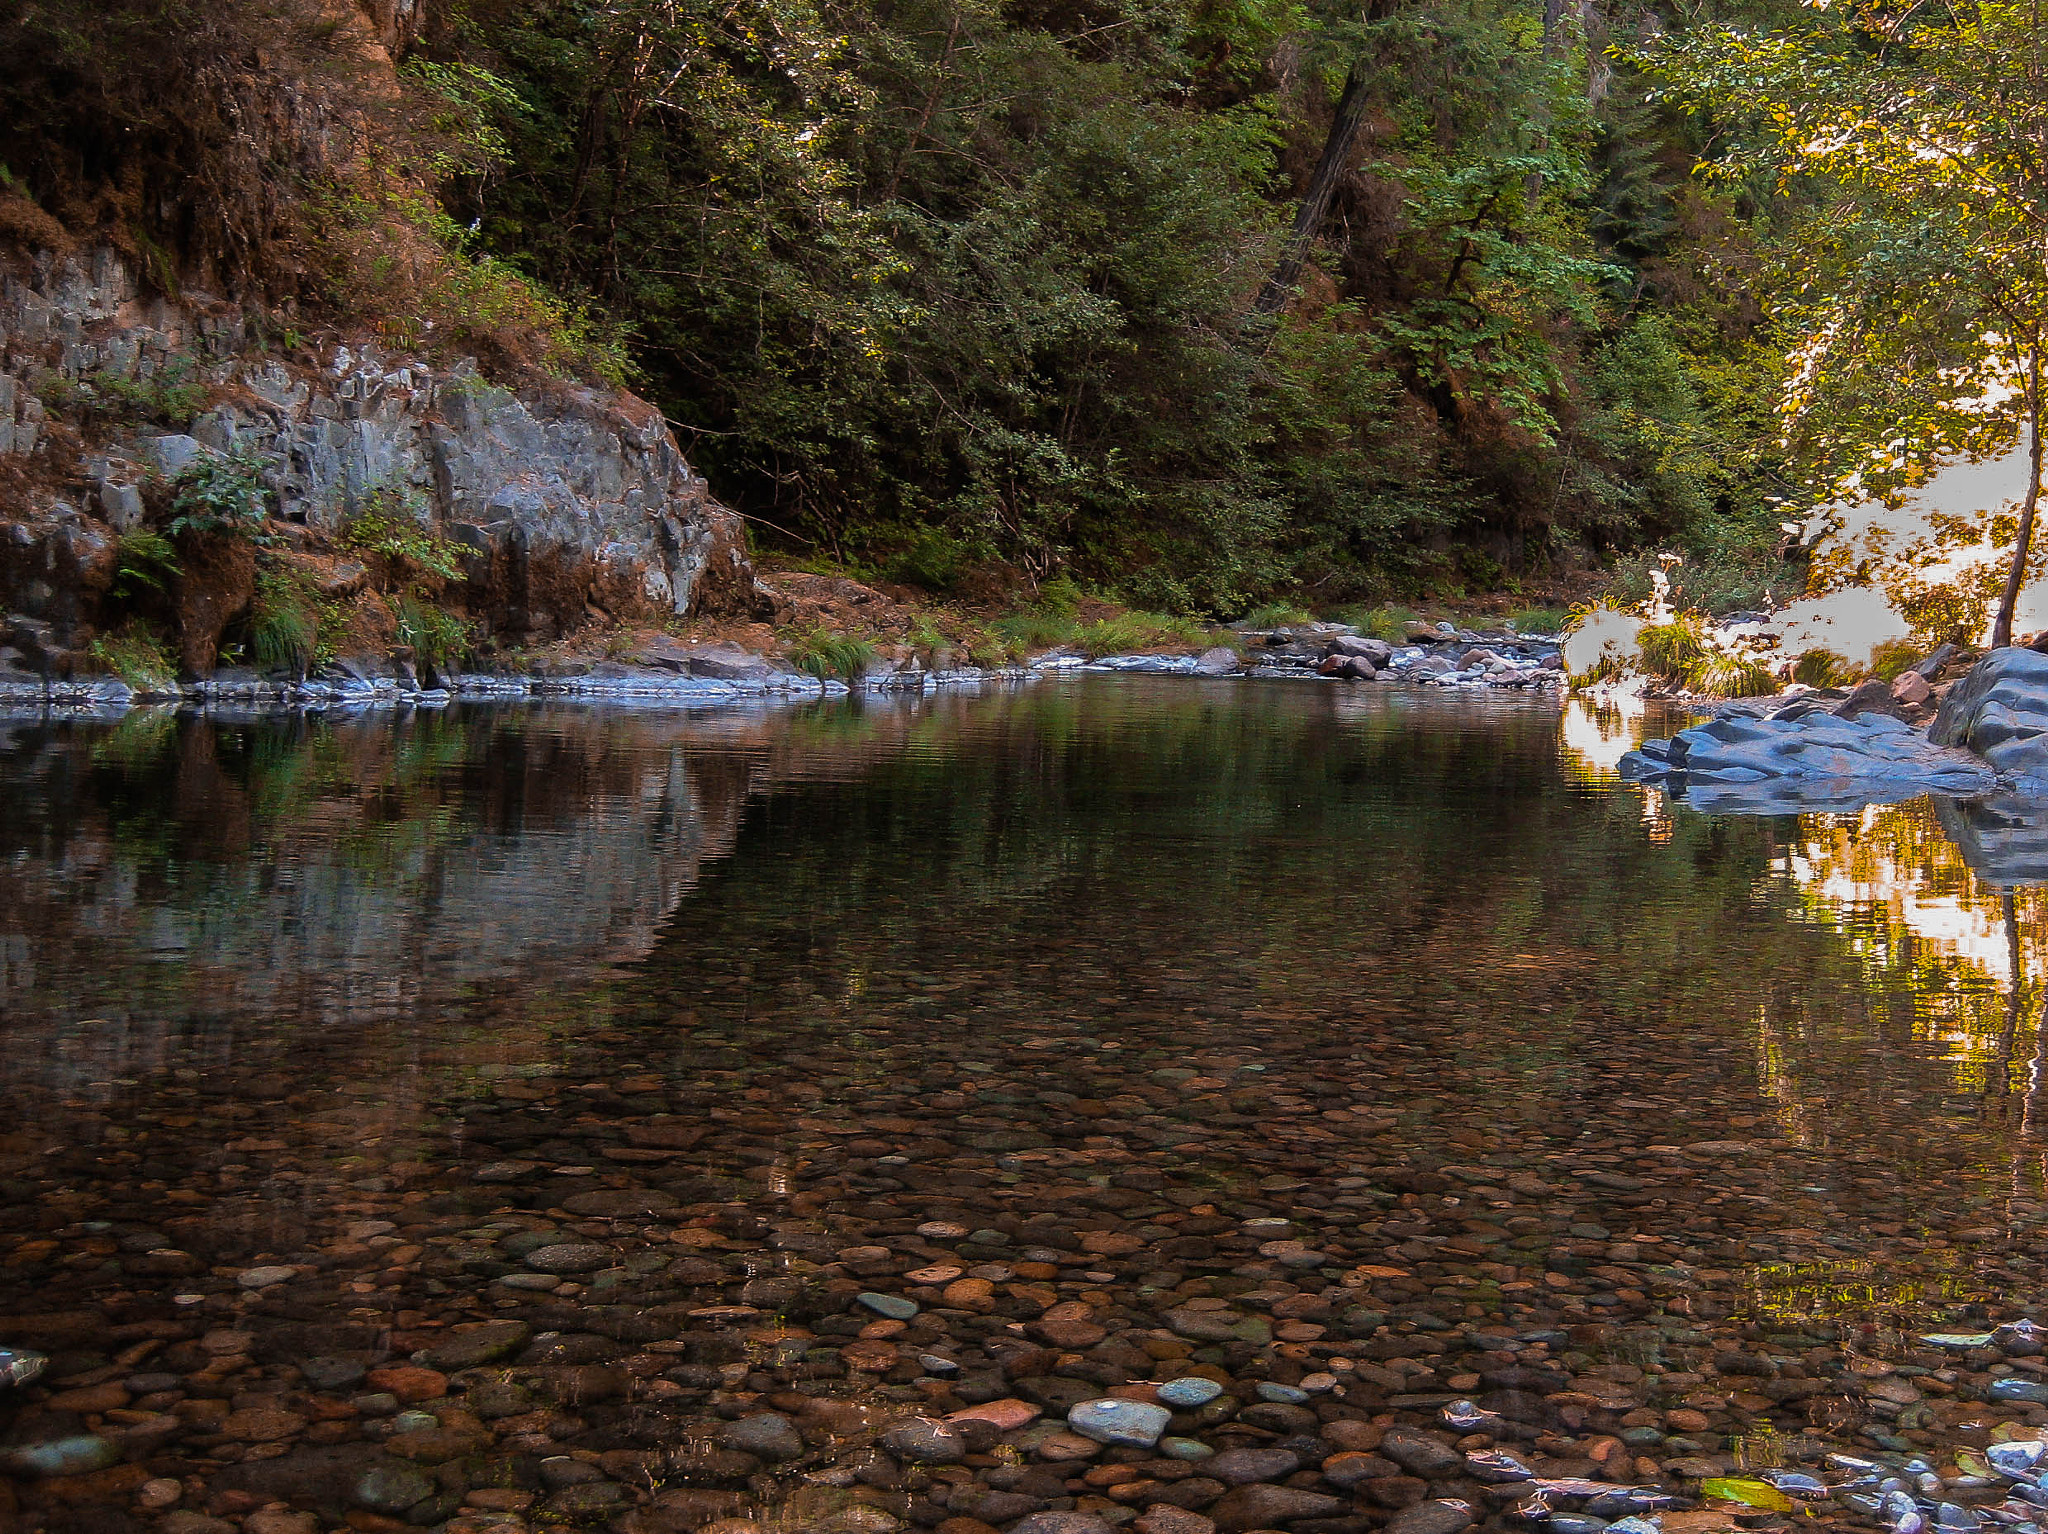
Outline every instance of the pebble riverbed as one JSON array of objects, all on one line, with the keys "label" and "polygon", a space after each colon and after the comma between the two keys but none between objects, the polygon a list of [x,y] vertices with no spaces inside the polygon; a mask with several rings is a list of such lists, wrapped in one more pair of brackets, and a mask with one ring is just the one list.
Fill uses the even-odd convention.
[{"label": "pebble riverbed", "polygon": [[1829,1525],[2035,1534],[2048,1378],[2039,1318],[2048,1201],[2031,1065],[2040,1000],[2007,1008],[1985,974],[1780,875],[1787,844],[1772,822],[1650,819],[1639,796],[1561,770],[1555,708],[1162,679],[728,722],[486,712],[323,730],[182,724],[149,739],[46,727],[0,743],[0,805],[18,897],[0,925],[11,1117],[0,1131],[0,1382],[0,1526],[53,1533],[310,1534],[323,1530],[1105,1534],[1705,1531]]}]

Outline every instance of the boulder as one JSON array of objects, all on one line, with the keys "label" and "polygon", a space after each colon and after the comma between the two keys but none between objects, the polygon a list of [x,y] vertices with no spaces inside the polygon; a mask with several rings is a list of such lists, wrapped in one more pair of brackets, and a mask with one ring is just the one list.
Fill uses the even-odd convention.
[{"label": "boulder", "polygon": [[1699,807],[1734,810],[1780,811],[1799,808],[1840,808],[1909,797],[1928,792],[1963,795],[1983,793],[1994,785],[1993,771],[1967,753],[1935,744],[1891,714],[1871,712],[1848,718],[1827,714],[1800,700],[1769,716],[1732,712],[1626,755],[1619,765],[1623,778],[1665,788]]},{"label": "boulder", "polygon": [[1383,669],[1392,660],[1393,648],[1383,641],[1363,636],[1346,636],[1335,637],[1326,644],[1325,654],[1329,656],[1354,656],[1364,659],[1375,669]]},{"label": "boulder", "polygon": [[2011,647],[1992,651],[1950,689],[1929,729],[1929,738],[1935,745],[1967,747],[2001,772],[2048,782],[2048,656],[2030,649]]}]

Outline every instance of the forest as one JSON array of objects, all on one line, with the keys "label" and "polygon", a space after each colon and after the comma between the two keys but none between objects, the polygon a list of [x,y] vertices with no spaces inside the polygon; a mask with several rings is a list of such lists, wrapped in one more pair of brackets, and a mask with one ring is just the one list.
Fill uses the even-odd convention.
[{"label": "forest", "polygon": [[114,240],[169,285],[200,280],[271,303],[287,337],[348,321],[536,372],[620,381],[652,400],[757,543],[793,560],[957,594],[1067,580],[1147,607],[1227,618],[1275,598],[1317,605],[1524,589],[1581,594],[1642,581],[1656,551],[1681,551],[1691,601],[1722,608],[1798,591],[1780,521],[1842,486],[1909,478],[1922,448],[2015,435],[2028,408],[2048,194],[2041,30],[2027,6],[1760,0],[1014,0],[416,0],[399,6],[401,49],[356,48],[336,10],[288,0],[12,0],[0,32],[19,65],[0,86],[0,236]]}]

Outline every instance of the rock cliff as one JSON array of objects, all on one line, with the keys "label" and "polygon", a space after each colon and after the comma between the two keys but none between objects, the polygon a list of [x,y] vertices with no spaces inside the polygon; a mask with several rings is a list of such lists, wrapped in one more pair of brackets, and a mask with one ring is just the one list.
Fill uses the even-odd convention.
[{"label": "rock cliff", "polygon": [[[748,564],[738,517],[713,499],[654,408],[631,394],[553,381],[506,388],[464,361],[450,365],[392,352],[365,338],[305,343],[267,316],[198,294],[150,295],[120,255],[105,247],[86,254],[24,256],[0,282],[0,665],[60,675],[88,664],[85,647],[109,617],[121,536],[143,523],[180,470],[210,454],[253,462],[273,501],[268,536],[283,552],[315,551],[374,496],[462,548],[461,579],[443,595],[498,646],[546,642],[594,622],[761,611],[768,599]],[[205,600],[176,602],[180,625],[214,630],[177,636],[186,671],[202,671],[247,594],[247,576]]]}]

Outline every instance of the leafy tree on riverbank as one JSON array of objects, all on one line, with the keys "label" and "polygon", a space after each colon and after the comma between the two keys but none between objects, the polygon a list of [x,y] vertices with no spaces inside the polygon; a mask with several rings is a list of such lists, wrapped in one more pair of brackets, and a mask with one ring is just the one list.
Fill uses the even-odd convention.
[{"label": "leafy tree on riverbank", "polygon": [[1702,28],[1652,56],[1674,92],[1749,129],[1713,166],[1723,177],[1773,176],[1804,189],[1806,213],[1790,227],[1770,294],[1796,364],[1782,405],[1789,437],[1819,492],[1857,498],[1908,482],[1940,455],[2000,448],[2025,432],[2031,469],[2013,491],[2023,504],[2017,526],[1993,534],[2014,547],[1992,642],[2010,642],[2015,601],[2026,569],[2042,470],[2042,351],[2048,337],[2048,25],[2037,0],[1910,4],[1894,0],[1819,5],[1797,23],[1770,29]]}]

